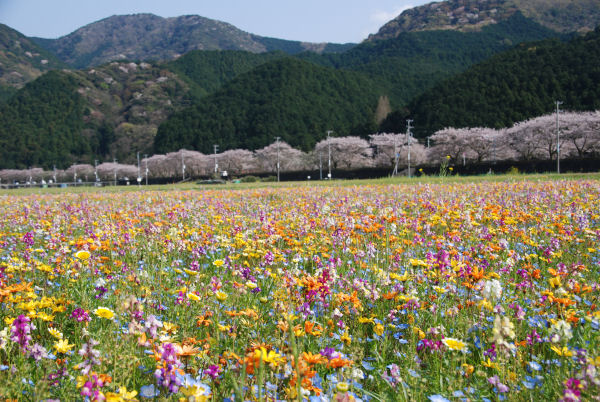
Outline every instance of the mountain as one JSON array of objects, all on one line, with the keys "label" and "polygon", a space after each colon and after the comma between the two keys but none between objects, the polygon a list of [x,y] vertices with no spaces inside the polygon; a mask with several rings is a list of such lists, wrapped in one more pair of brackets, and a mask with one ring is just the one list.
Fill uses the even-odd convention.
[{"label": "mountain", "polygon": [[600,24],[600,0],[445,0],[447,1],[434,2],[407,10],[386,24],[375,34],[369,36],[368,41],[394,38],[402,33],[429,30],[448,30],[471,31],[506,20],[518,12],[538,23],[552,30],[565,33],[579,31],[590,31]]},{"label": "mountain", "polygon": [[519,11],[508,18],[496,24],[488,25],[477,31],[462,32],[455,30],[432,30],[400,33],[397,37],[385,40],[366,41],[343,53],[318,55],[309,53],[298,56],[304,59],[324,65],[363,73],[381,86],[386,87],[393,106],[398,107],[403,106],[415,97],[441,80],[463,71],[472,65],[480,62],[499,52],[509,49],[519,43],[557,37],[559,34],[523,16]]},{"label": "mountain", "polygon": [[240,148],[255,149],[271,143],[275,134],[293,146],[308,150],[331,129],[343,136],[356,130],[364,131],[366,126],[374,129],[374,112],[381,90],[371,81],[358,73],[319,66],[290,57],[282,59],[271,61],[235,78],[215,93],[204,98],[197,104],[173,115],[159,127],[154,144],[154,151],[160,153],[184,147],[209,153],[215,143],[221,144],[222,149]]},{"label": "mountain", "polygon": [[158,125],[171,114],[191,104],[189,86],[179,77],[161,66],[144,63],[124,63],[114,62],[97,68],[79,71],[51,71],[29,83],[4,104],[0,106],[0,168],[19,168],[31,166],[65,167],[75,162],[91,162],[95,159],[103,160],[115,158],[122,162],[132,162],[136,152],[150,153]]},{"label": "mountain", "polygon": [[42,73],[50,70],[64,67],[64,64],[51,54],[23,35],[7,26],[0,23],[0,101],[7,99],[27,82],[39,77]]},{"label": "mountain", "polygon": [[600,110],[600,27],[583,37],[578,37],[566,43],[553,40],[535,43],[522,44],[514,49],[497,55],[471,68],[463,73],[442,82],[412,101],[407,107],[408,113],[397,112],[391,115],[382,123],[382,130],[403,130],[406,117],[413,118],[417,136],[422,137],[444,127],[472,127],[483,126],[499,128],[509,126],[516,122],[552,112],[556,100],[563,101],[563,108],[567,110]]},{"label": "mountain", "polygon": [[304,51],[343,51],[353,45],[315,44],[262,37],[244,32],[227,23],[193,15],[170,18],[164,18],[150,14],[114,16],[92,23],[58,39],[48,39],[34,38],[40,45],[56,54],[60,59],[76,68],[81,68],[100,65],[110,61],[119,60],[172,60],[192,50],[243,50],[256,53],[280,50],[289,53],[298,53]]},{"label": "mountain", "polygon": [[177,59],[169,62],[165,64],[165,68],[177,74],[189,84],[192,90],[193,96],[197,99],[214,92],[226,83],[241,74],[249,71],[258,66],[273,60],[286,57],[286,54],[280,51],[263,53],[253,53],[242,51],[221,50],[219,51],[197,51],[192,51]]}]

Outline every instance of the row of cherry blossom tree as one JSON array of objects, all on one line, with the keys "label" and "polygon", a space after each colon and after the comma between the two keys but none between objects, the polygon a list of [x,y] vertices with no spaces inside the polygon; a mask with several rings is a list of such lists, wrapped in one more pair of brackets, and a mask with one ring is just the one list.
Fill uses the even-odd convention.
[{"label": "row of cherry blossom tree", "polygon": [[397,164],[401,169],[406,167],[410,148],[411,166],[438,164],[449,156],[451,163],[475,163],[510,160],[556,159],[558,141],[561,158],[599,156],[600,152],[600,112],[563,113],[558,116],[559,135],[557,135],[557,115],[546,115],[518,123],[510,128],[497,130],[489,128],[447,128],[434,133],[424,144],[411,137],[410,142],[406,134],[383,133],[370,135],[368,140],[357,137],[331,137],[317,143],[313,151],[306,153],[293,148],[285,142],[276,142],[254,152],[241,149],[228,150],[218,154],[208,155],[189,150],[181,150],[163,155],[155,155],[141,160],[140,166],[108,162],[95,166],[84,164],[73,165],[65,170],[44,171],[40,168],[21,170],[0,170],[1,183],[13,182],[52,181],[56,182],[132,180],[140,179],[175,179],[207,177],[226,171],[231,176],[255,174],[276,173],[278,163],[281,172],[292,171],[313,171],[319,169],[357,169],[373,167],[392,168]]}]

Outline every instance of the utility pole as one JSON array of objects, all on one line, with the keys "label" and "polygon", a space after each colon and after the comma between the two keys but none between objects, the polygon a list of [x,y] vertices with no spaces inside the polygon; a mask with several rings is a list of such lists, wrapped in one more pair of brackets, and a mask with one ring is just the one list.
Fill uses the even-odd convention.
[{"label": "utility pole", "polygon": [[277,156],[277,182],[281,181],[280,180],[280,150],[279,145],[280,137],[278,136],[279,137],[274,137],[276,138]]},{"label": "utility pole", "polygon": [[557,100],[555,103],[556,103],[556,128],[557,142],[556,146],[557,154],[557,173],[560,174],[560,136],[559,119],[559,115],[560,111],[559,107],[563,102]]},{"label": "utility pole", "polygon": [[323,178],[322,171],[322,155],[323,154],[319,153],[319,168],[320,180],[324,179]]},{"label": "utility pole", "polygon": [[57,184],[56,171],[56,167],[57,166],[53,165],[53,178],[55,186]]},{"label": "utility pole", "polygon": [[117,165],[116,167],[117,159],[115,158],[113,158],[113,162],[114,164],[113,168],[114,172],[114,184],[116,187],[117,183]]},{"label": "utility pole", "polygon": [[398,172],[398,168],[399,156],[397,148],[397,139],[398,135],[394,134],[391,135],[394,135],[394,163],[393,176],[396,176]]},{"label": "utility pole", "polygon": [[218,170],[217,156],[217,152],[219,147],[216,143],[214,146],[213,144],[214,152],[214,173],[217,174]]},{"label": "utility pole", "polygon": [[138,187],[141,186],[141,182],[142,178],[141,176],[140,159],[140,154],[141,153],[137,152],[137,179]]},{"label": "utility pole", "polygon": [[408,153],[407,157],[408,161],[408,176],[410,179],[411,175],[411,155],[410,151],[411,139],[411,131],[410,131],[412,127],[411,124],[414,121],[408,118],[407,123],[407,127],[408,147]]},{"label": "utility pole", "polygon": [[427,148],[430,148],[430,138],[428,135],[427,140]]},{"label": "utility pole", "polygon": [[185,170],[186,168],[184,160],[184,155],[182,150],[181,154],[181,158],[182,172],[182,181],[185,181]]},{"label": "utility pole", "polygon": [[144,154],[145,170],[145,181],[146,187],[148,184],[148,155],[146,154]]},{"label": "utility pole", "polygon": [[328,178],[330,181],[332,177],[331,172],[331,153],[330,134],[334,132],[330,130],[328,130],[327,133],[328,153]]}]

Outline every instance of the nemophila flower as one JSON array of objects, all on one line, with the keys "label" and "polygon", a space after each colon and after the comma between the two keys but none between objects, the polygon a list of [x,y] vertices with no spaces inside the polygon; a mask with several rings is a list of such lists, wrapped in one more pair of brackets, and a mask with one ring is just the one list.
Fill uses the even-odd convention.
[{"label": "nemophila flower", "polygon": [[114,318],[115,314],[111,309],[104,307],[98,307],[98,308],[94,310],[94,314],[99,317],[111,320]]},{"label": "nemophila flower", "polygon": [[441,340],[447,348],[448,346],[448,349],[453,350],[459,351],[465,353],[468,351],[467,345],[464,341],[454,338],[445,338]]},{"label": "nemophila flower", "polygon": [[142,386],[139,393],[140,397],[148,399],[152,399],[159,396],[160,394],[160,390],[156,388],[154,384],[149,384],[151,385]]}]

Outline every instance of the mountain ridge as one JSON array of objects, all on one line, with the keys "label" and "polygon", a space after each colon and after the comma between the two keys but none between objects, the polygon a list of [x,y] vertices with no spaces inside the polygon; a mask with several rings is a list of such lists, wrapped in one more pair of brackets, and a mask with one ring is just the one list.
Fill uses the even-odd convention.
[{"label": "mountain ridge", "polygon": [[517,12],[521,12],[526,17],[552,30],[563,33],[579,31],[584,32],[593,30],[600,22],[600,0],[447,0],[438,2],[433,2],[406,10],[398,16],[382,26],[376,34],[369,35],[366,41],[370,41],[394,38],[404,32],[408,32],[443,29],[465,31],[478,30],[487,25],[494,24],[509,18]]},{"label": "mountain ridge", "polygon": [[76,68],[83,68],[100,65],[110,61],[171,60],[193,50],[241,50],[257,53],[279,50],[292,54],[304,51],[342,51],[352,46],[352,44],[309,43],[264,37],[243,31],[228,23],[196,15],[188,15],[166,18],[147,13],[140,14],[114,15],[86,25],[62,37],[55,39],[34,38],[36,43],[57,55],[60,59]]}]

